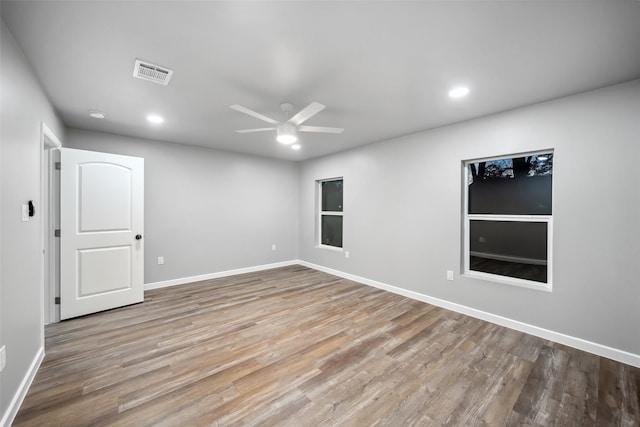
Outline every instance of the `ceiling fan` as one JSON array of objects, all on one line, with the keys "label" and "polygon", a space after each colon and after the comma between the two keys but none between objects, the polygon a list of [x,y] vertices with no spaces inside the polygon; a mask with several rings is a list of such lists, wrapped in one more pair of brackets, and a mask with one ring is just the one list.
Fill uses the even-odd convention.
[{"label": "ceiling fan", "polygon": [[304,132],[329,133],[340,134],[345,130],[342,128],[315,126],[307,126],[301,124],[309,119],[327,107],[317,102],[313,102],[293,116],[289,118],[294,106],[290,103],[281,104],[281,109],[288,119],[283,122],[279,122],[271,118],[254,111],[246,107],[236,104],[229,107],[232,109],[238,111],[269,123],[276,126],[271,127],[237,130],[236,133],[250,133],[276,130],[277,134],[277,142],[288,145],[297,142],[297,131]]}]

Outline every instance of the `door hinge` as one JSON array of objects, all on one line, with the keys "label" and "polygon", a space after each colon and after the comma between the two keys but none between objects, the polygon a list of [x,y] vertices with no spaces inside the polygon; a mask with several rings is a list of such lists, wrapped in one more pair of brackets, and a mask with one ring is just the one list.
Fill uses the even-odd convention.
[{"label": "door hinge", "polygon": [[60,229],[56,229],[55,231],[54,229],[54,237],[60,237],[61,233],[61,230]]},{"label": "door hinge", "polygon": [[54,302],[57,305],[61,304],[60,303],[61,298],[59,297],[55,297]]},{"label": "door hinge", "polygon": [[55,170],[61,170],[61,162],[55,162]]}]

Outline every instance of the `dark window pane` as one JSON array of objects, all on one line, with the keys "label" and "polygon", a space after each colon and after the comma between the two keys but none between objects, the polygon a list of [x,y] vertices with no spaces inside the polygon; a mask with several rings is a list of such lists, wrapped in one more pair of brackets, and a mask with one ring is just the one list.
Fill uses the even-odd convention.
[{"label": "dark window pane", "polygon": [[482,162],[470,163],[467,170],[469,182],[468,194],[469,214],[533,215],[551,215],[553,154],[539,154],[520,158],[494,160]]},{"label": "dark window pane", "polygon": [[321,239],[322,239],[321,243],[324,245],[328,245],[338,247],[342,247],[342,232],[343,216],[323,215],[321,218]]},{"label": "dark window pane", "polygon": [[343,212],[343,180],[334,180],[332,181],[328,181],[322,182],[322,211],[332,211]]},{"label": "dark window pane", "polygon": [[541,222],[491,221],[481,221],[471,220],[470,225],[470,270],[547,283],[547,223]]},{"label": "dark window pane", "polygon": [[522,279],[542,283],[547,283],[547,265],[535,265],[502,261],[478,257],[470,256],[470,270],[503,276]]}]

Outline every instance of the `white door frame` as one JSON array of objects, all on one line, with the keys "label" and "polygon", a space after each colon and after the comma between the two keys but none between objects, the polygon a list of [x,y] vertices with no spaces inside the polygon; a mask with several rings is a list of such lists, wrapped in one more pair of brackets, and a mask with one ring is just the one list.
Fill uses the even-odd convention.
[{"label": "white door frame", "polygon": [[[41,181],[40,202],[42,230],[41,239],[43,257],[41,267],[42,275],[41,280],[43,292],[42,297],[42,311],[41,319],[43,325],[58,321],[60,315],[56,316],[56,309],[54,298],[56,294],[57,278],[56,272],[57,246],[54,236],[55,224],[57,217],[55,213],[58,204],[55,199],[56,195],[54,174],[55,170],[54,156],[51,154],[62,146],[60,140],[43,121],[41,127]],[[44,346],[44,334],[42,340]]]}]

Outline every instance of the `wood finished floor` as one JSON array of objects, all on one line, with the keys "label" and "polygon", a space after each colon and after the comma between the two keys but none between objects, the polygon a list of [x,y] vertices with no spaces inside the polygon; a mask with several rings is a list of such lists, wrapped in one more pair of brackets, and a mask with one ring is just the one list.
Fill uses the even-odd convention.
[{"label": "wood finished floor", "polygon": [[51,325],[46,328],[46,356],[13,426],[386,426],[475,425],[639,426],[640,418],[640,369],[619,363],[446,310],[300,266],[289,267],[149,291],[144,303]]}]

